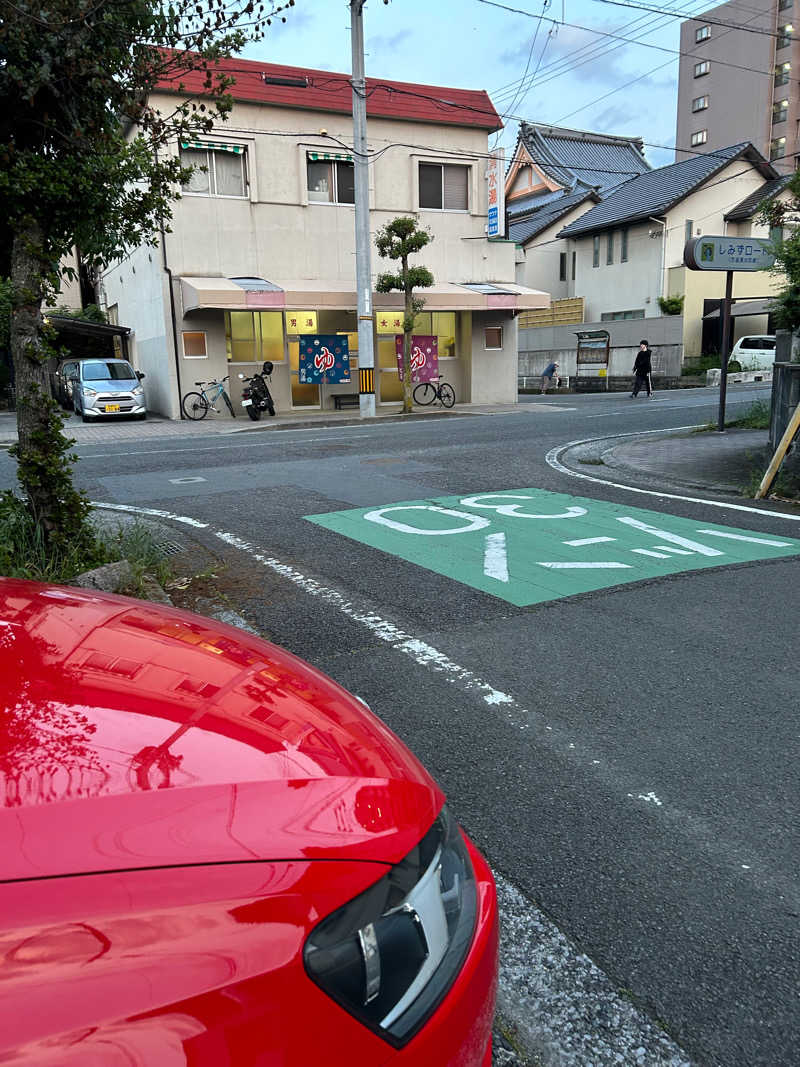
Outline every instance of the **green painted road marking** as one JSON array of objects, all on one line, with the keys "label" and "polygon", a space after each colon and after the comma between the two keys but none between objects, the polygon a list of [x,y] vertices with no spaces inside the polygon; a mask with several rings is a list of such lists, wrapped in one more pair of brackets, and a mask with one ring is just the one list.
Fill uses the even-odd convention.
[{"label": "green painted road marking", "polygon": [[445,497],[307,516],[308,521],[520,606],[525,606],[620,584],[714,566],[800,554],[800,540],[784,537],[774,537],[741,529],[713,525],[648,510],[531,488],[464,496]]}]

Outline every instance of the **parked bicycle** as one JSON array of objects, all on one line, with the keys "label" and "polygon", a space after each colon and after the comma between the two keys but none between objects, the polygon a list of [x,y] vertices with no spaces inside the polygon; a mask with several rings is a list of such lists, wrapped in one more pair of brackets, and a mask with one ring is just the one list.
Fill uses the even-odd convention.
[{"label": "parked bicycle", "polygon": [[448,383],[443,381],[441,375],[434,381],[422,382],[416,385],[413,391],[413,401],[420,406],[427,406],[438,400],[445,408],[451,408],[455,402],[455,393],[453,387]]},{"label": "parked bicycle", "polygon": [[200,392],[189,392],[182,398],[182,408],[187,419],[198,420],[205,418],[210,409],[218,414],[218,409],[214,406],[221,396],[231,415],[235,418],[235,413],[229,396],[224,387],[224,382],[229,381],[229,376],[225,376],[221,381],[213,380],[206,382],[194,382],[201,388]]}]

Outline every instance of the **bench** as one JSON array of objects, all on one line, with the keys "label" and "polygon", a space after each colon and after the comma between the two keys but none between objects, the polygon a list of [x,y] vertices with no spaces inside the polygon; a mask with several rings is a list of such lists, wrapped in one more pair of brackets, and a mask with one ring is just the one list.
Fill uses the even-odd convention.
[{"label": "bench", "polygon": [[346,407],[358,407],[360,403],[359,394],[335,394],[333,397],[335,409],[340,410]]}]

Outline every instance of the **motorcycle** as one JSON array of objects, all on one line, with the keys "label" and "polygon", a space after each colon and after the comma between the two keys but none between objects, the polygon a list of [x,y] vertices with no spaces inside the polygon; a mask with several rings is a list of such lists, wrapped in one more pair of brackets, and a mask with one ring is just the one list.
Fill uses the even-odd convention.
[{"label": "motorcycle", "polygon": [[267,411],[271,417],[275,415],[274,403],[266,380],[271,378],[271,374],[273,370],[273,362],[265,361],[260,372],[256,372],[253,376],[247,377],[241,373],[237,376],[244,384],[241,403],[253,421],[259,421],[263,411]]}]

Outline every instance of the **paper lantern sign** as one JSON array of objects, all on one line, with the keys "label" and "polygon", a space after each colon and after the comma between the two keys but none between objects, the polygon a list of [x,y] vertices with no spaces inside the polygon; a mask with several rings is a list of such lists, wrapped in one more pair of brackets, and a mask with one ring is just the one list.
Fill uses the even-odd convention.
[{"label": "paper lantern sign", "polygon": [[[411,375],[412,384],[435,380],[438,376],[438,337],[426,335],[412,335],[410,351]],[[398,372],[401,382],[403,379],[403,344],[404,338],[402,334],[395,336]]]},{"label": "paper lantern sign", "polygon": [[303,334],[299,338],[299,363],[298,376],[300,384],[336,384],[350,382],[350,362],[348,336],[342,335]]}]

